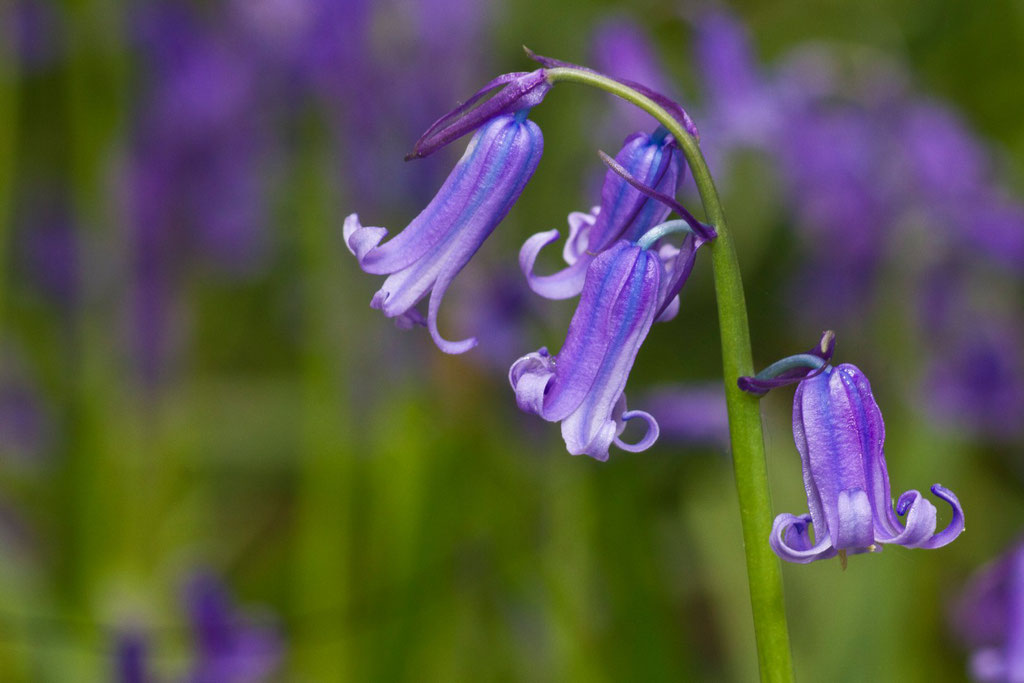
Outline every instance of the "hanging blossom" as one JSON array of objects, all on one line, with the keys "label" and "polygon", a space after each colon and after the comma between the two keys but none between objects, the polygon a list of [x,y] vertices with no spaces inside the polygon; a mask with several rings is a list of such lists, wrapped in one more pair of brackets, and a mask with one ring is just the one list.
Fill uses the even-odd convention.
[{"label": "hanging blossom", "polygon": [[[627,410],[624,388],[640,348],[655,320],[678,309],[678,294],[691,271],[698,247],[716,236],[712,229],[697,222],[687,211],[670,198],[637,181],[607,156],[604,160],[634,188],[675,208],[685,219],[657,225],[635,241],[620,240],[594,258],[588,267],[579,302],[560,353],[553,355],[544,347],[515,361],[508,376],[520,409],[558,423],[570,455],[586,454],[606,462],[611,444],[630,452],[643,452],[657,440],[660,431],[656,419],[645,411]],[[648,425],[645,435],[636,443],[627,443],[620,438],[629,419],[640,418]],[[680,249],[667,244],[655,248],[667,234],[685,230],[687,240]]]},{"label": "hanging blossom", "polygon": [[[346,218],[343,231],[345,242],[366,273],[389,275],[380,289],[370,303],[403,328],[426,324],[438,348],[448,353],[463,353],[477,344],[474,337],[455,342],[444,339],[437,328],[438,309],[448,286],[507,214],[539,164],[544,139],[538,126],[526,118],[530,109],[541,101],[551,86],[542,69],[529,73],[504,74],[490,83],[463,104],[437,121],[417,142],[408,158],[422,158],[476,129],[468,149],[432,201],[398,236],[380,245],[388,230],[381,227],[363,227],[355,213]],[[429,292],[430,296],[426,318],[414,308]],[[501,87],[499,93],[476,108],[471,108],[488,93]]]},{"label": "hanging blossom", "polygon": [[[582,290],[588,267],[597,255],[620,239],[635,241],[653,227],[666,219],[670,208],[630,186],[626,180],[610,168],[606,173],[601,193],[601,204],[589,213],[573,212],[568,216],[569,234],[563,249],[563,257],[568,267],[551,275],[537,275],[532,271],[541,249],[559,238],[559,230],[536,233],[525,242],[520,252],[520,266],[532,290],[543,297],[556,300],[574,297]],[[664,193],[675,195],[685,175],[684,161],[675,141],[664,127],[659,127],[652,135],[640,132],[627,138],[615,159],[628,173],[645,184]]]},{"label": "hanging blossom", "polygon": [[972,679],[989,683],[1019,683],[1024,680],[1024,542],[1019,540],[1000,557],[983,568],[973,577],[964,590],[953,611],[954,623],[961,639],[974,649],[969,668]]},{"label": "hanging blossom", "polygon": [[[794,439],[801,457],[810,513],[799,516],[786,513],[775,518],[769,544],[781,559],[802,564],[839,555],[844,563],[846,554],[879,551],[884,544],[895,544],[913,548],[939,548],[953,541],[964,529],[964,513],[955,494],[936,483],[930,491],[951,505],[954,517],[944,530],[936,534],[937,509],[916,490],[907,491],[897,499],[894,512],[883,446],[885,425],[866,376],[852,364],[828,365],[834,340],[828,332],[817,353],[802,354],[780,361],[753,378],[740,378],[740,388],[760,394],[772,387],[798,381],[793,410]],[[812,542],[809,528],[813,523],[817,540]]]}]

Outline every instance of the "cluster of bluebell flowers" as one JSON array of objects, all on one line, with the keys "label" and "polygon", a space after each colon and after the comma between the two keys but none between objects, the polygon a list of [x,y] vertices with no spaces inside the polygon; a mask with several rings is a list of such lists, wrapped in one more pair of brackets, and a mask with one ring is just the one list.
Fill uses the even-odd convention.
[{"label": "cluster of bluebell flowers", "polygon": [[[568,451],[606,461],[612,443],[626,451],[643,451],[656,441],[659,431],[656,420],[648,412],[627,410],[624,389],[637,354],[653,323],[672,319],[679,310],[679,292],[689,276],[699,247],[715,237],[714,229],[699,222],[674,199],[685,176],[686,164],[676,141],[665,127],[630,135],[614,159],[601,153],[607,167],[599,205],[589,211],[569,214],[569,234],[562,252],[567,267],[548,276],[533,272],[540,250],[560,237],[557,230],[541,232],[525,241],[518,262],[531,290],[548,299],[580,298],[561,351],[555,356],[544,347],[513,362],[509,375],[519,408],[560,424]],[[501,75],[430,127],[407,158],[425,157],[470,132],[476,132],[461,160],[428,206],[399,234],[383,244],[386,228],[363,226],[355,213],[346,218],[343,233],[346,244],[366,272],[388,276],[370,303],[402,328],[425,325],[440,350],[461,354],[477,345],[475,337],[451,342],[438,332],[438,308],[450,284],[507,214],[538,166],[543,146],[541,131],[527,116],[552,88],[545,69],[572,65],[531,54],[545,68]],[[635,86],[670,111],[687,130],[697,134],[692,122],[679,105],[643,86]],[[647,424],[646,434],[634,444],[621,439],[626,422],[637,417]],[[415,307],[429,295],[426,316]],[[679,245],[665,238],[676,233],[683,236]],[[681,219],[666,220],[674,210]]]},{"label": "cluster of bluebell flowers", "polygon": [[880,551],[885,543],[914,548],[939,548],[953,541],[964,529],[964,513],[955,493],[936,483],[930,491],[952,507],[952,518],[945,530],[936,533],[937,509],[915,489],[902,493],[893,505],[884,450],[884,423],[866,376],[852,364],[829,365],[835,338],[827,332],[819,346],[806,353],[782,359],[755,377],[740,378],[740,389],[759,395],[784,384],[798,382],[793,409],[794,438],[801,460],[810,514],[796,515],[786,513],[776,516],[770,538],[771,547],[781,559],[802,564],[839,555],[845,564],[846,554]]}]

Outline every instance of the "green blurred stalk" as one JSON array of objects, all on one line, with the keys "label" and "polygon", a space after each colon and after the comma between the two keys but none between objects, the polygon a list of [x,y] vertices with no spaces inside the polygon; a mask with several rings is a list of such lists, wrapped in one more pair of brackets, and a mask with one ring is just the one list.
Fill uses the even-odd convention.
[{"label": "green blurred stalk", "polygon": [[[85,623],[79,634],[85,647],[95,647],[103,634],[88,625],[97,621],[101,589],[109,578],[122,530],[119,512],[126,484],[116,455],[119,451],[116,435],[111,429],[115,408],[116,387],[112,370],[112,311],[101,305],[94,289],[98,266],[87,259],[92,250],[81,249],[80,292],[69,338],[70,373],[67,458],[58,483],[63,523],[58,579],[65,610]],[[104,195],[108,152],[122,122],[125,79],[115,5],[109,0],[79,0],[67,3],[67,34],[69,53],[66,68],[67,128],[70,180],[76,219],[83,245],[113,243],[101,237],[114,225],[113,213]],[[98,673],[79,670],[73,676],[90,678]]]},{"label": "green blurred stalk", "polygon": [[[0,41],[0,341],[5,340],[7,332],[8,252],[13,215],[13,204],[19,113],[19,81],[18,66],[11,41]],[[28,651],[29,635],[18,619],[0,619],[0,634],[7,634],[7,638],[0,635],[0,680],[28,680],[28,664],[26,655]]]},{"label": "green blurred stalk", "polygon": [[706,216],[719,235],[710,245],[719,320],[725,386],[735,478],[741,514],[751,602],[762,681],[789,681],[794,680],[782,588],[781,568],[768,543],[772,523],[770,497],[758,400],[740,391],[736,383],[740,376],[754,374],[746,306],[738,260],[717,191],[698,144],[666,110],[639,92],[603,75],[575,68],[554,68],[547,71],[549,82],[566,81],[589,85],[613,94],[647,111],[672,133],[684,153],[699,191]]},{"label": "green blurred stalk", "polygon": [[[302,351],[303,417],[292,588],[293,614],[324,626],[326,634],[300,630],[293,644],[294,669],[300,681],[342,681],[354,678],[348,619],[351,611],[350,557],[352,552],[352,506],[354,467],[351,412],[344,381],[352,350],[341,340],[341,314],[344,302],[346,268],[339,267],[339,242],[333,238],[340,224],[331,213],[328,166],[322,129],[311,120],[304,126],[293,193],[296,203],[294,215],[300,243],[304,325]],[[326,614],[339,621],[328,624],[317,616]]]},{"label": "green blurred stalk", "polygon": [[598,651],[594,624],[598,621],[593,605],[595,579],[593,570],[595,558],[590,551],[594,544],[593,526],[598,516],[588,470],[575,467],[578,461],[565,459],[559,455],[550,459],[548,475],[544,479],[547,492],[546,499],[550,508],[550,536],[547,540],[544,556],[545,571],[553,598],[550,602],[550,617],[555,646],[555,679],[598,682],[608,679],[604,674],[605,662]]}]

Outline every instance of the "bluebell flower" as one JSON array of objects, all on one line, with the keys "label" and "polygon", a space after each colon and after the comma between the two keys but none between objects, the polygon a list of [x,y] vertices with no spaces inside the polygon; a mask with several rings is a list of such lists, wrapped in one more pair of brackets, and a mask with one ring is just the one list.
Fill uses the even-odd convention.
[{"label": "bluebell flower", "polygon": [[[937,509],[916,490],[907,491],[897,499],[894,511],[883,448],[884,424],[867,379],[859,369],[847,363],[836,367],[828,366],[800,381],[794,400],[793,421],[794,438],[801,457],[810,513],[799,516],[781,513],[775,520],[770,538],[771,548],[784,560],[802,564],[835,556],[880,550],[886,543],[915,548],[938,548],[951,542],[963,531],[965,519],[957,496],[937,483],[930,490],[953,508],[952,520],[943,531],[936,533]],[[812,523],[816,540],[812,541],[810,531]]]},{"label": "bluebell flower", "polygon": [[[659,250],[654,248],[668,230],[677,228],[672,222],[657,226],[634,242],[619,240],[590,262],[577,308],[571,321],[563,347],[556,357],[544,347],[515,361],[508,375],[520,409],[559,423],[568,450],[572,455],[586,454],[603,461],[608,459],[611,444],[630,452],[644,451],[656,441],[659,433],[658,423],[648,412],[627,410],[624,389],[635,358],[654,321],[671,309],[692,268],[697,249],[714,234],[708,229],[701,235],[688,234],[681,249],[664,244]],[[646,433],[636,444],[625,443],[620,437],[627,421],[638,417],[648,424]]]},{"label": "bluebell flower", "polygon": [[[548,299],[565,299],[578,295],[582,290],[588,267],[597,255],[620,239],[635,241],[653,227],[664,221],[670,211],[669,207],[634,188],[616,172],[610,169],[606,173],[601,193],[601,204],[590,213],[574,212],[568,216],[569,234],[563,249],[563,257],[568,267],[550,275],[537,275],[532,271],[541,249],[559,238],[559,230],[551,230],[534,234],[521,247],[519,262],[531,290]],[[646,185],[668,195],[675,195],[685,175],[684,160],[674,140],[662,126],[653,134],[637,133],[627,138],[615,159],[628,173]]]},{"label": "bluebell flower", "polygon": [[1024,542],[1018,540],[1003,555],[980,570],[967,585],[953,610],[954,624],[961,639],[974,649],[969,668],[972,679],[989,683],[1021,683],[1024,679]]},{"label": "bluebell flower", "polygon": [[[384,244],[379,244],[388,232],[383,227],[362,227],[356,214],[349,215],[344,224],[344,239],[365,272],[389,276],[371,301],[371,306],[381,310],[403,328],[425,323],[438,347],[448,353],[462,353],[476,345],[475,337],[454,342],[443,339],[437,328],[438,308],[449,285],[509,211],[537,167],[543,147],[543,138],[538,126],[525,118],[526,108],[512,113],[502,113],[484,122],[461,159],[432,201],[402,232]],[[429,132],[427,141],[419,150],[436,150],[446,137],[443,127]],[[429,293],[430,297],[426,319],[413,307]]]},{"label": "bluebell flower", "polygon": [[[599,255],[589,268],[578,307],[570,323],[565,343],[556,357],[543,348],[517,360],[510,369],[509,378],[520,408],[554,422],[560,422],[567,449],[573,455],[586,454],[603,461],[609,458],[609,448],[613,443],[624,450],[638,452],[651,446],[658,437],[658,424],[649,413],[626,410],[624,388],[639,349],[653,323],[658,303],[662,268],[658,255],[623,239]],[[628,444],[619,439],[627,420],[641,418],[648,424],[645,436],[637,444]]]}]

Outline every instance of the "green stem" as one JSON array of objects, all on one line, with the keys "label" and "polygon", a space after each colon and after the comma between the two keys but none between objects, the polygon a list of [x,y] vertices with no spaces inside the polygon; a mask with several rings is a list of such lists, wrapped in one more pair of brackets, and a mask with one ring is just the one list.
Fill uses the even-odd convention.
[{"label": "green stem", "polygon": [[357,680],[353,659],[356,653],[346,619],[352,608],[350,559],[355,550],[352,540],[352,501],[356,468],[352,440],[344,438],[354,432],[348,395],[342,391],[353,353],[343,342],[336,293],[347,289],[342,277],[346,269],[336,267],[330,234],[322,226],[333,224],[321,124],[311,113],[303,125],[295,179],[293,219],[298,228],[303,278],[302,288],[304,308],[302,370],[303,423],[302,428],[302,457],[299,468],[293,575],[291,583],[294,615],[301,620],[325,613],[336,615],[337,622],[327,625],[326,634],[302,633],[292,650],[294,673],[302,680]]},{"label": "green stem", "polygon": [[547,69],[548,82],[566,81],[592,86],[615,95],[645,110],[672,133],[687,160],[697,186],[707,219],[717,231],[719,237],[710,243],[720,328],[724,380],[736,483],[742,524],[753,618],[762,681],[792,681],[793,674],[783,595],[780,563],[770,549],[768,542],[772,523],[771,507],[758,399],[740,392],[736,382],[740,376],[754,374],[746,306],[739,265],[732,239],[712,177],[697,142],[667,110],[641,93],[601,74],[571,67]]}]

